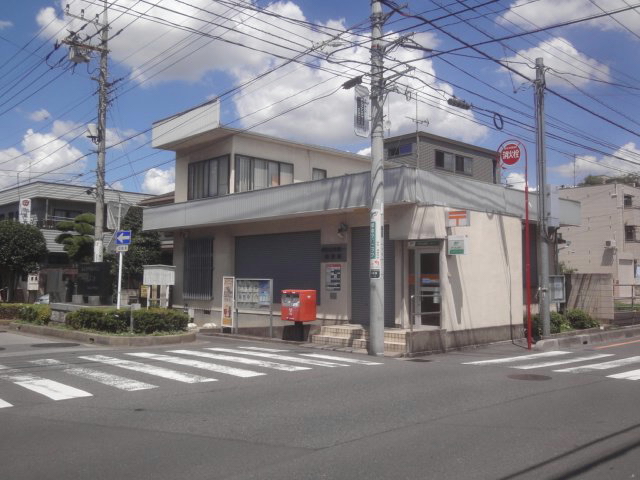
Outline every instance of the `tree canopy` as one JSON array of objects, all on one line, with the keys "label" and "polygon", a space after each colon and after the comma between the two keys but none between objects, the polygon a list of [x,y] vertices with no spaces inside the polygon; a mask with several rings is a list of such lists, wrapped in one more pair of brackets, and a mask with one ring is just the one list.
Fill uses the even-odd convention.
[{"label": "tree canopy", "polygon": [[91,213],[84,213],[77,216],[72,220],[68,220],[57,223],[56,228],[64,233],[59,234],[54,241],[63,245],[63,248],[68,255],[70,260],[75,263],[80,263],[91,262],[93,259],[95,224],[95,214]]},{"label": "tree canopy", "polygon": [[46,256],[47,252],[46,241],[41,231],[36,227],[10,220],[0,221],[0,268],[5,269],[9,272],[9,285],[11,297],[17,283],[18,278],[22,275],[39,270],[39,262]]}]

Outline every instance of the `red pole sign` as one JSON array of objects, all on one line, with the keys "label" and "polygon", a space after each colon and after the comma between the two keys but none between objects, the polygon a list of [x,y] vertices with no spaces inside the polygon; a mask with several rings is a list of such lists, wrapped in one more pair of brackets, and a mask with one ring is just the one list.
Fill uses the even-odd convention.
[{"label": "red pole sign", "polygon": [[513,165],[518,162],[521,156],[521,151],[519,145],[515,143],[509,143],[504,146],[500,152],[500,157],[503,163],[507,165]]}]

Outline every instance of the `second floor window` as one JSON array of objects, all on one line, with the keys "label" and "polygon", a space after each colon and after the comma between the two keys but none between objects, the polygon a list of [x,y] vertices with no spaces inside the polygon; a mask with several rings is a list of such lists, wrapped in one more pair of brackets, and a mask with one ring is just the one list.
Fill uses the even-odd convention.
[{"label": "second floor window", "polygon": [[312,171],[312,180],[316,180],[325,179],[327,178],[327,171],[323,169],[313,168]]},{"label": "second floor window", "polygon": [[436,150],[435,153],[435,167],[443,169],[452,172],[460,173],[469,175],[473,174],[472,166],[473,162],[472,158],[459,155],[454,155],[453,153]]},{"label": "second floor window", "polygon": [[387,146],[386,151],[387,149],[387,156],[388,158],[400,156],[405,155],[409,155],[413,153],[413,145],[415,144],[408,142],[410,143],[401,143],[393,145]]},{"label": "second floor window", "polygon": [[235,192],[242,192],[256,190],[280,185],[284,185],[293,183],[293,165],[288,163],[266,160],[240,155],[236,155],[235,160]]},{"label": "second floor window", "polygon": [[636,230],[635,226],[625,225],[624,230],[625,228],[625,241],[631,242],[635,242],[636,240]]},{"label": "second floor window", "polygon": [[188,199],[190,200],[225,195],[228,193],[229,163],[229,156],[222,156],[213,159],[192,163],[188,167]]}]

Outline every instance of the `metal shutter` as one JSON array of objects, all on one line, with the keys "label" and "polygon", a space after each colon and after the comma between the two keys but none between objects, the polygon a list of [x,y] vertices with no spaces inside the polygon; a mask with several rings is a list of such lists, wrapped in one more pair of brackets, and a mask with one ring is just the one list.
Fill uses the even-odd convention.
[{"label": "metal shutter", "polygon": [[286,233],[235,237],[235,274],[237,278],[273,278],[274,298],[274,303],[280,303],[281,289],[312,289],[317,291],[317,302],[320,303],[321,292],[320,283],[320,266],[321,258],[320,231]]},{"label": "metal shutter", "polygon": [[213,238],[201,238],[197,239],[186,239],[184,245],[183,298],[191,300],[211,300],[213,297]]},{"label": "metal shutter", "polygon": [[[369,243],[369,227],[356,227],[351,229],[351,240],[352,244],[351,255],[351,323],[369,325],[370,305],[369,307],[370,290],[369,267],[370,254]],[[395,260],[394,241],[389,239],[388,224],[385,229],[384,256],[384,286],[385,290],[384,307],[384,321],[385,327],[395,327]]]}]

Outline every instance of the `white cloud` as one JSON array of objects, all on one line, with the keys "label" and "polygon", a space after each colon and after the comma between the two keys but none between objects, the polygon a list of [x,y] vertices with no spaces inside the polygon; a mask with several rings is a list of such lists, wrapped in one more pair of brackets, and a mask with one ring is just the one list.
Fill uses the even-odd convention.
[{"label": "white cloud", "polygon": [[[315,62],[317,68],[292,63],[246,87],[231,99],[243,128],[259,125],[255,130],[271,135],[326,145],[353,143],[353,92],[339,89],[344,81],[359,74],[368,73],[369,49],[361,36],[342,35],[342,46],[319,46],[331,38],[317,29],[312,31],[302,25],[254,11],[252,3],[247,2],[248,8],[229,13],[226,6],[207,0],[191,0],[188,5],[176,0],[164,0],[156,7],[133,0],[119,0],[110,13],[112,32],[124,28],[123,33],[114,37],[109,46],[113,60],[130,69],[132,77],[144,86],[173,81],[202,82],[208,72],[223,72],[237,86],[283,63],[282,58],[295,57],[295,52],[277,45],[300,44],[298,51],[316,45],[318,54],[331,54],[328,59],[304,59]],[[430,131],[465,141],[475,141],[486,135],[488,130],[470,121],[474,115],[470,112],[451,113],[421,103],[419,115],[431,121]],[[449,85],[434,80],[434,68],[431,60],[421,60],[423,52],[400,48],[392,52],[398,63],[411,60],[418,69],[415,78],[403,77],[402,82],[431,95],[434,88],[441,92],[443,99],[439,104],[450,111],[444,100],[454,91]],[[389,95],[389,115],[392,121],[392,134],[405,133],[416,128],[406,116],[415,116],[415,103],[406,101],[404,95]],[[48,36],[62,30],[68,20],[61,13],[67,0],[61,0],[57,11],[50,7],[40,10],[36,21],[45,28],[42,35]],[[270,3],[267,9],[276,14],[296,20],[307,20],[301,8],[290,0]],[[189,32],[144,19],[130,23],[135,12],[162,18],[164,22],[180,25]],[[415,41],[427,48],[436,47],[437,39],[433,32],[415,35]],[[91,18],[102,11],[100,7],[86,4],[84,17]],[[344,20],[330,20],[326,25],[339,30],[345,30]],[[190,35],[194,29],[207,32],[217,39]],[[80,23],[67,28],[79,28]],[[184,16],[170,10],[189,14]],[[215,14],[224,14],[222,19]]]},{"label": "white cloud", "polygon": [[[597,2],[589,0],[540,0],[533,2],[529,0],[517,0],[511,4],[510,10],[500,18],[499,23],[507,24],[511,22],[527,30],[538,27],[542,27],[602,14],[603,10],[610,11],[627,8],[632,4],[627,0],[598,0]],[[598,28],[604,30],[619,30],[629,33],[622,25],[636,32],[640,29],[640,16],[628,10],[613,16],[604,15],[600,18],[576,24],[574,28],[578,26],[585,26]],[[635,39],[632,35],[628,38]]]},{"label": "white cloud", "polygon": [[1,20],[0,21],[0,30],[2,30],[6,28],[9,28],[13,26],[13,24],[11,21]]},{"label": "white cloud", "polygon": [[371,156],[371,147],[369,146],[358,151],[357,154],[365,156]]},{"label": "white cloud", "polygon": [[629,142],[621,147],[611,155],[599,158],[594,156],[576,156],[575,161],[568,162],[554,167],[550,167],[549,170],[564,178],[573,179],[575,169],[575,178],[578,183],[585,177],[589,175],[597,175],[620,176],[637,171],[640,164],[640,148],[634,142]]},{"label": "white cloud", "polygon": [[[604,81],[609,81],[609,67],[579,52],[570,42],[563,38],[557,37],[549,41],[540,44],[527,50],[520,50],[517,55],[503,59],[512,68],[531,79],[535,78],[535,72],[532,68],[535,64],[535,59],[539,57],[544,58],[544,65],[552,70],[545,75],[546,84],[553,86],[565,86],[570,87],[571,83],[579,87],[583,87],[593,79]],[[523,58],[529,61],[530,65],[522,64]]]},{"label": "white cloud", "polygon": [[50,114],[45,108],[32,112],[29,116],[29,119],[38,122],[45,120],[49,119],[50,118]]},{"label": "white cloud", "polygon": [[152,168],[146,172],[142,187],[142,192],[153,194],[160,194],[169,192],[175,190],[175,170],[173,167],[167,170],[163,170],[158,168]]},{"label": "white cloud", "polygon": [[11,148],[0,151],[0,165],[10,166],[11,170],[0,175],[0,188],[15,186],[17,179],[17,174],[20,174],[21,183],[29,177],[33,180],[50,180],[60,181],[62,172],[70,174],[84,170],[86,161],[83,157],[82,152],[54,133],[38,133],[29,129],[23,137],[21,148]]}]

